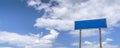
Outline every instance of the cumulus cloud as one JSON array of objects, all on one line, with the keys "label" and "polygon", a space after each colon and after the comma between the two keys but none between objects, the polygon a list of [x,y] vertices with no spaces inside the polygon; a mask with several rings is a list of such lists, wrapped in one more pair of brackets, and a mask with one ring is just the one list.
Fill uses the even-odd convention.
[{"label": "cumulus cloud", "polygon": [[0,44],[7,43],[10,45],[15,46],[21,47],[24,48],[51,48],[52,46],[52,45],[57,37],[59,33],[58,32],[54,30],[50,30],[50,34],[46,35],[42,37],[41,37],[38,35],[22,35],[15,33],[4,31],[0,31]]},{"label": "cumulus cloud", "polygon": [[[73,26],[72,22],[73,24],[73,22],[68,20],[64,20],[56,19],[51,19],[39,18],[41,19],[37,19],[36,23],[37,22],[34,26],[38,26],[36,27],[40,28],[38,27],[43,28],[51,28],[49,29],[53,28],[59,30],[72,30]],[[66,25],[67,25],[67,26],[66,27]]]},{"label": "cumulus cloud", "polygon": [[[71,0],[51,0],[47,3],[40,2],[42,1],[40,0],[28,0],[28,5],[32,7],[33,7],[39,11],[42,9],[46,10],[45,11],[43,16],[37,19],[35,24],[34,26],[41,28],[49,28],[65,31],[71,30],[71,34],[73,35],[76,33],[73,33],[74,27],[74,21],[82,20],[95,19],[106,18],[107,20],[108,28],[111,28],[119,26],[120,16],[119,11],[120,13],[120,3],[119,5],[120,1],[118,0],[73,0],[75,1]],[[93,36],[96,34],[91,34],[91,36]],[[56,6],[52,5],[55,4],[56,4]]]},{"label": "cumulus cloud", "polygon": [[[83,45],[81,46],[84,48],[99,48],[99,44],[98,44],[95,42],[85,41]],[[112,41],[112,39],[111,38],[107,38],[103,43],[103,45],[102,43],[103,48],[119,48],[119,46],[110,44],[108,43]],[[78,48],[78,43],[73,43],[72,46],[77,46]]]}]

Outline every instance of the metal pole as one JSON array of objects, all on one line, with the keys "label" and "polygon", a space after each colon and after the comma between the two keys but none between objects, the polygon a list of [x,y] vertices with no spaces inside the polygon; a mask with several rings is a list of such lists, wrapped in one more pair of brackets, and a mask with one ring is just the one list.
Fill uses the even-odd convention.
[{"label": "metal pole", "polygon": [[102,48],[102,35],[101,28],[99,28],[99,36],[100,44],[100,48]]},{"label": "metal pole", "polygon": [[80,35],[79,44],[79,48],[83,48],[82,47],[81,45],[83,44],[81,44],[82,40],[82,33],[80,29],[80,33],[79,37]]}]

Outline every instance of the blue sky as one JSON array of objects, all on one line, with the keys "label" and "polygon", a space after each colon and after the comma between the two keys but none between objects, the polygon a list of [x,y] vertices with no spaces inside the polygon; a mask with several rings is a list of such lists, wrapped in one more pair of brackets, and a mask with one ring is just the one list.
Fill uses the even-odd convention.
[{"label": "blue sky", "polygon": [[[119,48],[120,44],[119,40],[120,40],[119,36],[120,22],[119,11],[120,13],[120,1],[118,0],[113,1],[111,0],[105,0],[107,1],[101,0],[73,0],[75,1],[71,0],[34,0],[1,0],[0,3],[0,48],[38,48],[76,48],[78,47],[79,37],[79,32],[78,30],[74,30],[74,21],[82,20],[95,19],[102,18],[106,18],[107,20],[108,28],[104,28],[102,32],[103,38],[103,48]],[[82,47],[85,48],[92,47],[94,48],[98,48],[99,38],[98,29],[91,29],[89,30],[81,30],[83,31],[82,38]]]}]

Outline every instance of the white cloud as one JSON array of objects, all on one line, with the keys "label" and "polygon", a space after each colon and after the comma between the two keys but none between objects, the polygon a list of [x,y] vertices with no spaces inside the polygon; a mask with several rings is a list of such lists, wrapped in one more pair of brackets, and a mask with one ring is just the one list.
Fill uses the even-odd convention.
[{"label": "white cloud", "polygon": [[66,47],[60,46],[62,47],[55,47],[58,48],[68,48]]},{"label": "white cloud", "polygon": [[29,0],[27,1],[28,5],[28,6],[32,6],[33,7],[37,10],[41,10],[42,9],[50,7],[49,6],[49,4],[42,3],[40,0]]},{"label": "white cloud", "polygon": [[103,46],[107,44],[112,41],[114,41],[110,38],[108,38],[103,42]]},{"label": "white cloud", "polygon": [[38,18],[36,22],[38,22],[33,26],[36,26],[42,28],[53,28],[59,30],[74,30],[72,29],[73,27],[73,22],[68,20],[64,20],[56,19],[48,19],[42,18]]},{"label": "white cloud", "polygon": [[0,47],[1,48],[13,48],[11,47]]},{"label": "white cloud", "polygon": [[73,46],[77,46],[78,48],[79,44],[78,42],[76,43],[77,42],[70,44]]},{"label": "white cloud", "polygon": [[34,35],[22,35],[15,33],[14,33],[3,31],[0,32],[0,44],[7,43],[10,45],[21,47],[28,48],[41,48],[39,47],[44,48],[51,48],[52,46],[52,45],[57,37],[59,33],[58,32],[54,30],[50,30],[50,34],[47,35],[42,37]]},{"label": "white cloud", "polygon": [[[98,33],[96,29],[91,29],[93,30],[82,30],[82,37],[89,37],[98,35]],[[74,36],[79,36],[80,35],[79,32],[81,31],[78,30],[74,30],[76,31],[72,31],[68,34],[70,34]]]},{"label": "white cloud", "polygon": [[[74,21],[79,20],[86,20],[91,19],[106,18],[107,20],[108,28],[118,27],[119,26],[118,22],[120,21],[120,13],[119,15],[120,9],[120,3],[119,5],[120,1],[118,0],[73,0],[75,1],[71,0],[50,0],[50,2],[48,3],[43,3],[39,0],[38,0],[35,2],[35,0],[30,0],[35,3],[28,2],[29,7],[31,3],[32,5],[30,6],[38,6],[34,8],[39,10],[44,9],[45,9],[45,11],[44,15],[36,20],[36,22],[34,26],[42,28],[49,28],[65,31],[71,30],[72,34],[73,33],[73,34],[74,36],[75,32],[74,33],[72,32],[73,31],[73,30],[74,28]],[[51,2],[52,2],[55,1],[60,5],[56,6],[50,7],[51,6]],[[98,33],[93,32],[95,33],[89,33],[91,34],[87,36],[94,36]],[[36,3],[39,2],[41,3]],[[40,8],[42,9],[37,9]]]},{"label": "white cloud", "polygon": [[41,3],[39,0],[28,0],[28,2],[27,2],[29,6],[33,6],[38,5]]},{"label": "white cloud", "polygon": [[[88,37],[95,36],[99,35],[99,29],[94,29],[88,30],[90,29],[84,29],[86,30],[82,30],[82,37]],[[80,34],[79,35],[80,31],[79,30],[75,30],[68,33],[74,36],[73,37],[79,36]],[[103,29],[102,32],[103,35],[105,35],[109,33],[105,31]]]},{"label": "white cloud", "polygon": [[[99,48],[99,44],[98,44],[95,42],[85,41],[83,45],[82,43],[82,47],[85,48]],[[103,48],[120,48],[118,47],[120,46],[116,45],[109,44],[108,40],[109,41],[113,40],[109,38],[108,38],[103,42],[102,46],[103,44]],[[72,46],[77,46],[78,48],[78,41],[77,43],[73,43]],[[105,44],[103,43],[106,42]]]}]

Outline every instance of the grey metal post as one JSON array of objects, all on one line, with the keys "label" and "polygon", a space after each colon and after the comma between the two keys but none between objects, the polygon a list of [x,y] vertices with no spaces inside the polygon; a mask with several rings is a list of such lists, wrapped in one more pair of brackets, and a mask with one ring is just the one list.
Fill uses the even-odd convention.
[{"label": "grey metal post", "polygon": [[79,48],[82,48],[82,43],[81,45],[82,41],[82,30],[80,28],[80,33],[79,37],[80,35],[79,44]]},{"label": "grey metal post", "polygon": [[101,28],[99,28],[99,38],[100,44],[100,48],[102,48],[102,35]]}]

